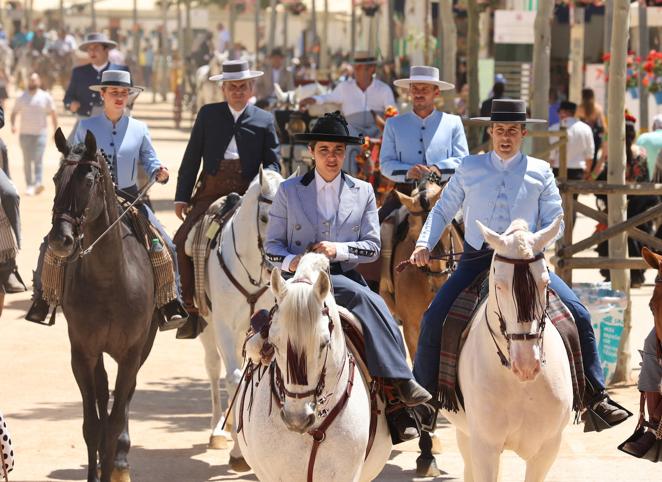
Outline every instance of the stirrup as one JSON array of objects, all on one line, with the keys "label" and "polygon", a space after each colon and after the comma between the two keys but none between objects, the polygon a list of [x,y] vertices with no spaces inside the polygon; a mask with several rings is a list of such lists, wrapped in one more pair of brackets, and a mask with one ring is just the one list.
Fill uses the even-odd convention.
[{"label": "stirrup", "polygon": [[581,418],[584,422],[584,432],[600,432],[608,429],[620,424],[632,416],[633,413],[607,396],[606,398],[612,406],[614,406],[626,412],[628,416],[618,423],[612,424],[609,423],[593,410],[592,404],[588,405],[584,413]]},{"label": "stirrup", "polygon": [[[57,305],[53,307],[52,312],[50,318],[46,321],[50,307],[46,301],[40,298],[33,300],[33,303],[25,316],[25,320],[38,324],[46,326],[51,326],[55,324],[56,313],[57,309]],[[47,306],[45,315],[43,318],[34,316],[36,314],[32,311],[37,303],[43,303]]]}]

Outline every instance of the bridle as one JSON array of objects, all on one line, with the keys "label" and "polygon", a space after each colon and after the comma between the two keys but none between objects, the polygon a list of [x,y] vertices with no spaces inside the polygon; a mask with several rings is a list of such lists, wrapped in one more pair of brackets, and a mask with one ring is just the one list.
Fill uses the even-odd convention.
[{"label": "bridle", "polygon": [[[71,214],[75,209],[73,196],[69,196],[69,201],[67,206],[60,206],[58,201],[65,199],[64,197],[71,185],[71,177],[69,177],[56,195],[56,200],[53,208],[52,225],[57,221],[64,221],[72,225],[73,235],[77,254],[74,260],[78,258],[83,249],[84,227],[86,220],[86,216],[89,209],[89,204],[93,196],[90,195],[84,208],[79,216],[74,216]],[[105,206],[105,187],[99,181],[102,175],[102,168],[97,159],[65,160],[62,163],[61,170],[66,166],[75,166],[72,171],[71,176],[77,167],[87,165],[94,168],[94,184],[92,189],[97,189],[101,185],[102,192],[102,196]]]},{"label": "bridle", "polygon": [[[543,343],[549,302],[549,290],[548,286],[545,290],[546,303],[539,320],[536,332],[520,333],[511,333],[507,331],[506,324],[499,303],[498,291],[495,291],[495,297],[497,304],[497,310],[495,313],[499,321],[500,334],[505,338],[507,345],[508,356],[505,355],[497,342],[495,334],[492,328],[486,312],[486,321],[488,329],[493,340],[501,363],[506,368],[511,368],[510,351],[511,343],[515,341],[529,341],[534,340],[538,346],[541,354],[541,363],[545,364]],[[494,261],[498,261],[515,265],[529,265],[544,258],[544,253],[541,252],[532,258],[524,259],[515,259],[506,257],[498,254],[494,254]]]},{"label": "bridle", "polygon": [[225,274],[233,285],[245,298],[250,307],[250,317],[254,313],[257,302],[268,289],[268,285],[263,280],[264,271],[271,271],[264,248],[264,243],[260,231],[260,203],[271,205],[272,200],[263,196],[261,192],[258,197],[258,205],[256,211],[257,245],[261,256],[260,269],[260,274],[258,279],[253,278],[237,250],[236,238],[234,226],[234,216],[230,221],[230,225],[232,240],[233,252],[243,269],[251,285],[259,289],[251,294],[237,279],[231,272],[224,260],[222,249],[217,250],[217,254],[220,266]]}]

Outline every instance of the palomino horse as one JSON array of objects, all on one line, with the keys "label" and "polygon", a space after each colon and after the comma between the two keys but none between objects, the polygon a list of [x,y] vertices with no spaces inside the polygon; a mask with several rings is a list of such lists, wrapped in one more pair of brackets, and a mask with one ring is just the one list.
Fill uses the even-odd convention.
[{"label": "palomino horse", "polygon": [[[235,406],[235,419],[242,425],[238,438],[241,450],[257,476],[262,482],[279,481],[303,482],[322,481],[347,482],[369,481],[378,476],[388,459],[391,449],[391,441],[382,404],[378,415],[374,442],[370,443],[371,398],[369,386],[363,378],[346,344],[337,306],[331,291],[328,258],[311,252],[303,257],[293,278],[285,282],[277,268],[271,274],[271,289],[277,300],[265,345],[274,347],[273,361],[267,374],[266,368],[258,368],[263,375],[245,380],[240,389],[246,388],[250,398]],[[247,347],[250,359],[260,367],[260,354]]]},{"label": "palomino horse", "polygon": [[[54,179],[56,190],[53,212],[53,225],[48,237],[49,246],[55,255],[68,258],[62,304],[71,344],[72,369],[83,398],[83,433],[88,453],[88,482],[98,482],[97,467],[99,462],[101,482],[130,481],[128,459],[130,444],[128,429],[129,405],[135,390],[137,373],[150,352],[158,326],[152,268],[146,249],[124,224],[120,223],[101,238],[102,233],[118,218],[118,205],[110,172],[103,154],[98,152],[94,136],[88,130],[84,144],[71,147],[59,128],[55,135],[55,142],[64,159]],[[109,397],[108,378],[103,361],[103,353],[109,354],[118,364],[112,409],[108,414]],[[97,249],[83,256],[82,248],[97,239]]]},{"label": "palomino horse", "polygon": [[423,315],[436,293],[448,278],[452,271],[454,262],[453,254],[462,249],[462,235],[454,225],[449,226],[444,232],[433,254],[447,254],[449,259],[433,260],[426,269],[417,269],[412,266],[398,273],[395,268],[400,262],[408,260],[414,248],[419,235],[430,211],[441,195],[442,187],[438,183],[426,181],[418,186],[417,191],[411,197],[394,190],[401,203],[408,210],[407,219],[408,227],[406,235],[397,245],[393,251],[391,266],[392,289],[385,279],[380,280],[379,292],[394,316],[402,322],[404,336],[411,359],[414,359]]},{"label": "palomino horse", "polygon": [[[242,345],[253,311],[261,309],[268,309],[274,302],[267,292],[269,279],[263,249],[269,208],[283,178],[276,171],[260,169],[260,173],[250,185],[234,215],[225,225],[220,236],[219,249],[213,251],[208,260],[207,293],[211,301],[210,324],[200,337],[205,350],[205,365],[210,379],[212,398],[212,413],[210,447],[215,448],[225,448],[232,435],[222,428],[225,422],[220,397],[221,356],[226,369],[226,388],[229,394],[234,393],[241,377],[242,355]],[[246,468],[236,443],[230,455],[233,469]]]},{"label": "palomino horse", "polygon": [[542,251],[558,234],[561,221],[561,216],[549,226],[535,233],[529,232],[526,221],[515,220],[504,234],[500,235],[478,223],[485,239],[495,251],[489,276],[489,297],[473,317],[472,324],[459,360],[458,376],[464,399],[464,408],[455,413],[444,411],[444,415],[455,425],[458,444],[465,463],[464,481],[497,481],[501,454],[504,449],[513,450],[526,461],[526,482],[543,481],[558,454],[564,428],[570,420],[573,404],[573,393],[569,362],[563,342],[558,332],[547,318],[546,307],[549,276]]}]

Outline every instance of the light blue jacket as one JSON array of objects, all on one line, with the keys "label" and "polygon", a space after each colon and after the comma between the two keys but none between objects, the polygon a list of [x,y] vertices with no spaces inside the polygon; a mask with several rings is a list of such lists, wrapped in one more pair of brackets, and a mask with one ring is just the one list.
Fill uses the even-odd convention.
[{"label": "light blue jacket", "polygon": [[445,113],[435,110],[431,115],[424,119],[412,112],[399,115],[387,120],[383,135],[380,156],[380,171],[387,177],[396,182],[404,182],[406,173],[411,167],[417,164],[435,165],[445,174],[451,174],[462,158],[469,154],[466,138],[461,118],[455,115]]},{"label": "light blue jacket", "polygon": [[340,262],[341,269],[345,272],[354,268],[360,263],[373,261],[379,256],[380,246],[380,235],[377,208],[372,185],[342,173],[338,212],[333,222],[328,222],[318,216],[317,201],[317,193],[313,169],[305,175],[288,179],[281,184],[270,209],[265,250],[269,260],[279,265],[290,255],[303,254],[310,245],[322,241],[344,243],[347,247],[347,259]]},{"label": "light blue jacket", "polygon": [[[495,209],[500,190],[503,189],[508,201],[509,212],[504,214],[511,220],[524,219],[529,225],[529,229],[535,231],[550,225],[558,216],[563,214],[561,199],[549,162],[521,154],[505,166],[490,153],[465,157],[457,168],[428,217],[417,242],[417,246],[425,246],[431,249],[438,242],[443,230],[461,208],[465,225],[465,239],[474,249],[480,249],[485,241],[476,223],[476,219],[491,229],[495,229],[495,223],[502,213],[497,213]],[[563,230],[562,224],[559,237]]]},{"label": "light blue jacket", "polygon": [[81,120],[74,136],[74,142],[79,143],[84,141],[87,130],[91,131],[95,136],[97,144],[109,157],[113,166],[113,172],[118,188],[125,189],[137,184],[137,166],[139,162],[151,179],[162,165],[157,157],[146,124],[131,117],[124,115],[114,127],[104,113],[100,115]]}]

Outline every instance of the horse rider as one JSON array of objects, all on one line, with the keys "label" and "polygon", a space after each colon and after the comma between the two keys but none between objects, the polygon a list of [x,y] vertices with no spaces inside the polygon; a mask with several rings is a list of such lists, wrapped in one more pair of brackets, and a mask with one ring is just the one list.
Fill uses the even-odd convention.
[{"label": "horse rider", "polygon": [[[264,74],[259,71],[251,71],[246,60],[225,61],[222,65],[222,73],[211,77],[210,81],[219,81],[226,101],[204,105],[198,114],[179,170],[175,200],[175,213],[183,222],[173,239],[177,248],[179,268],[181,274],[184,305],[189,314],[188,322],[178,331],[177,338],[196,337],[200,328],[198,310],[194,304],[194,275],[192,259],[185,254],[185,242],[190,231],[214,201],[233,192],[243,195],[252,179],[257,175],[260,166],[280,172],[279,155],[279,143],[272,114],[254,106],[248,102],[254,94],[255,80]],[[202,173],[198,177],[202,159]]]},{"label": "horse rider", "polygon": [[[563,213],[561,199],[552,170],[548,162],[523,154],[520,149],[527,132],[526,123],[543,123],[547,121],[527,118],[525,102],[521,100],[493,99],[490,117],[480,117],[475,119],[489,124],[488,131],[492,139],[493,150],[485,154],[469,156],[462,160],[427,218],[410,259],[413,264],[423,268],[429,263],[431,249],[436,245],[444,229],[461,208],[464,217],[465,227],[464,252],[455,271],[437,293],[423,317],[414,364],[414,374],[419,383],[434,394],[437,390],[440,345],[444,320],[457,296],[482,273],[489,269],[492,257],[476,221],[501,234],[506,230],[514,219],[520,218],[526,220],[532,230],[545,228]],[[573,315],[579,334],[586,381],[585,405],[611,426],[622,423],[630,415],[608,397],[589,313],[569,287],[555,273],[550,272],[550,288],[554,290]]]},{"label": "horse rider", "polygon": [[70,81],[65,93],[64,100],[65,109],[77,115],[77,121],[73,129],[69,140],[72,141],[80,120],[100,114],[103,110],[103,102],[99,92],[90,90],[89,86],[101,84],[103,72],[110,70],[120,70],[129,71],[127,66],[111,64],[108,59],[109,51],[117,46],[116,42],[109,39],[102,33],[91,33],[86,35],[85,40],[79,46],[79,50],[86,52],[91,62],[77,67],[72,70]]},{"label": "horse rider", "polygon": [[[316,103],[337,103],[341,105],[341,111],[350,127],[350,132],[354,135],[362,134],[369,137],[380,138],[384,112],[388,106],[396,106],[392,89],[385,83],[375,77],[377,58],[367,52],[357,52],[354,57],[353,64],[353,78],[339,83],[330,93],[314,96],[301,101],[299,105],[303,108]],[[347,150],[348,155],[345,166],[346,172],[357,173],[356,157],[359,147],[352,147]]]},{"label": "horse rider", "polygon": [[[409,195],[412,187],[410,183],[419,181],[425,174],[434,173],[439,176],[441,181],[447,181],[452,174],[462,158],[469,154],[467,142],[461,118],[456,115],[444,113],[436,109],[435,102],[441,91],[454,89],[454,85],[440,80],[438,68],[429,66],[411,66],[409,79],[394,80],[394,86],[402,88],[408,88],[414,110],[391,118],[386,121],[380,153],[380,170],[383,175],[396,183],[396,189]],[[388,215],[400,206],[398,198],[392,194],[387,197],[379,212],[380,222],[386,220],[381,226],[382,254],[391,252],[396,223],[395,217]],[[386,260],[386,264],[390,266],[390,261]]]},{"label": "horse rider", "polygon": [[[125,109],[129,98],[139,94],[143,89],[133,86],[129,72],[120,70],[105,70],[100,83],[88,88],[99,94],[104,106],[103,113],[81,121],[74,135],[74,143],[83,143],[88,130],[94,135],[98,146],[108,157],[116,188],[120,196],[130,201],[134,201],[138,193],[137,180],[137,164],[143,167],[149,176],[164,185],[169,179],[168,170],[157,157],[146,124],[125,114]],[[48,315],[49,305],[42,297],[41,276],[43,261],[47,246],[46,241],[41,245],[38,266],[34,278],[34,296],[33,303],[26,317],[30,321],[42,324]],[[180,300],[175,299],[160,308],[163,319],[160,324],[160,330],[179,328],[188,316]],[[140,204],[139,210],[159,232],[171,254],[179,293],[180,291],[176,259],[176,250],[165,229],[148,206]]]},{"label": "horse rider", "polygon": [[[346,144],[361,145],[363,138],[351,136],[345,119],[338,111],[318,119],[311,133],[297,135],[295,142],[307,142],[316,167],[305,175],[288,179],[281,184],[270,209],[265,250],[270,261],[280,266],[283,272],[294,273],[304,252],[311,251],[326,255],[331,263],[331,278],[336,302],[350,310],[361,322],[365,336],[368,368],[372,376],[389,379],[402,403],[411,407],[430,400],[431,395],[414,380],[406,359],[404,343],[398,326],[381,297],[369,289],[364,279],[355,269],[358,264],[373,261],[379,256],[380,242],[376,203],[372,185],[343,173],[342,168]],[[399,425],[398,433],[404,441],[418,435],[416,428]]]},{"label": "horse rider", "polygon": [[[20,225],[20,213],[19,209],[20,197],[14,184],[5,172],[0,169],[0,206],[4,211],[7,218],[15,239],[17,249],[20,249],[21,240]],[[27,290],[18,272],[15,256],[0,262],[0,272],[5,273],[9,272],[8,277],[0,286],[0,290],[5,293],[19,293]],[[0,106],[0,128],[4,127],[4,110]],[[0,233],[0,238],[11,237],[11,232]]]},{"label": "horse rider", "polygon": [[274,48],[271,52],[269,58],[269,63],[265,66],[264,75],[256,81],[256,98],[260,101],[268,101],[274,97],[274,87],[277,83],[284,92],[293,91],[295,87],[293,74],[285,67],[285,56],[281,48]]}]

